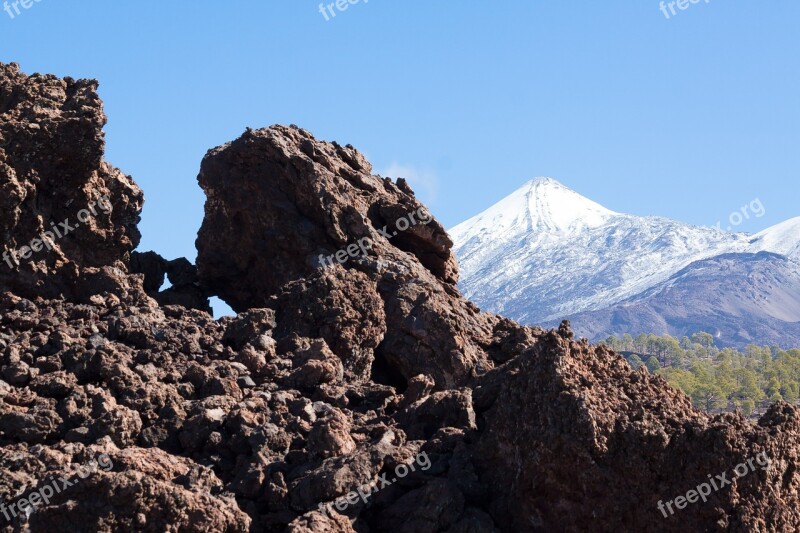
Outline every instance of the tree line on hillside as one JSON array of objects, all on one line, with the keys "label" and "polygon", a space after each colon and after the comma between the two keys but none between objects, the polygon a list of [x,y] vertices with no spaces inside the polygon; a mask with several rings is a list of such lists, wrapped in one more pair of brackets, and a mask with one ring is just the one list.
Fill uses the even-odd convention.
[{"label": "tree line on hillside", "polygon": [[603,343],[624,356],[632,368],[637,369],[644,366],[652,373],[660,375],[673,386],[681,390],[690,397],[694,405],[710,412],[731,411],[738,409],[749,416],[780,399],[796,405],[800,397],[800,349],[784,350],[774,347],[747,345],[742,352],[732,348],[718,348],[711,333],[701,332],[680,339],[667,335],[661,336],[642,334],[636,337],[626,334],[619,338],[611,335]]}]

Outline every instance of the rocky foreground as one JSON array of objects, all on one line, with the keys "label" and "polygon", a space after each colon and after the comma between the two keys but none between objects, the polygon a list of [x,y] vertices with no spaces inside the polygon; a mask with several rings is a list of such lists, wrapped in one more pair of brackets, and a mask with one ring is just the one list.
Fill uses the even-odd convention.
[{"label": "rocky foreground", "polygon": [[[205,219],[197,240],[198,265],[135,251],[143,195],[132,179],[103,160],[103,113],[95,82],[22,74],[16,64],[0,66],[0,354],[0,531],[296,532],[691,531],[796,531],[800,526],[799,466],[800,422],[796,408],[777,403],[755,426],[736,414],[711,417],[692,408],[688,399],[645,371],[633,372],[617,354],[574,338],[568,326],[547,332],[482,312],[456,290],[458,271],[447,232],[415,198],[407,183],[373,176],[370,164],[353,147],[319,141],[302,128],[278,126],[245,132],[241,138],[207,153],[198,180],[207,195]],[[679,496],[727,471],[728,481],[700,500],[680,506]],[[216,321],[207,313],[210,295],[219,295],[240,314]],[[758,456],[769,461],[738,478],[730,472]],[[112,209],[91,209],[106,197]],[[166,275],[173,287],[161,292]]]}]

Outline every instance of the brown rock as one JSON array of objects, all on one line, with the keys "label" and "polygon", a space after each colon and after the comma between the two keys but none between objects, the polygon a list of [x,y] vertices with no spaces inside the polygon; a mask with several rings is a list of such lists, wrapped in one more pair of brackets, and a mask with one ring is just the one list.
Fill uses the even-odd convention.
[{"label": "brown rock", "polygon": [[[52,217],[66,217],[81,203],[108,192],[115,209],[0,279],[0,498],[9,504],[58,476],[71,476],[99,453],[108,453],[114,468],[93,472],[29,514],[0,524],[2,531],[55,531],[67,524],[79,531],[376,531],[450,531],[793,531],[798,530],[800,421],[796,407],[776,403],[756,425],[735,414],[712,417],[693,409],[688,399],[655,376],[631,370],[620,356],[575,340],[568,324],[550,333],[481,312],[459,295],[450,239],[436,220],[382,235],[421,207],[404,181],[393,182],[370,175],[370,164],[353,148],[317,141],[307,132],[290,126],[254,131],[207,154],[199,179],[209,196],[199,242],[198,273],[187,260],[166,261],[154,254],[131,254],[142,194],[128,178],[102,162],[102,113],[94,83],[20,74],[16,66],[0,65],[0,232],[16,247]],[[772,463],[668,518],[656,506],[761,453]],[[215,321],[202,309],[207,286],[228,300],[241,314]],[[367,236],[372,245],[332,266],[321,266],[318,257],[344,251]],[[179,291],[167,296],[159,292],[165,274]]]},{"label": "brown rock", "polygon": [[354,147],[316,141],[310,133],[295,127],[276,126],[268,129],[249,130],[238,140],[210,151],[204,159],[198,179],[207,195],[206,214],[198,239],[198,263],[201,279],[237,311],[262,306],[286,284],[312,274],[320,265],[319,256],[335,254],[342,248],[352,247],[351,263],[359,240],[367,236],[375,243],[371,251],[365,244],[364,251],[374,259],[375,252],[391,248],[400,257],[410,254],[440,279],[448,283],[457,282],[456,262],[451,250],[452,244],[443,227],[435,221],[426,224],[416,224],[391,241],[377,232],[386,224],[391,235],[396,220],[423,207],[407,189],[370,175],[371,166]]},{"label": "brown rock", "polygon": [[355,451],[357,445],[350,435],[351,427],[350,419],[340,410],[332,408],[325,417],[317,420],[309,433],[308,440],[308,450],[312,455],[325,459],[349,454]]},{"label": "brown rock", "polygon": [[127,175],[103,161],[105,115],[96,91],[98,83],[92,80],[61,79],[48,75],[25,76],[16,64],[0,64],[0,211],[0,252],[5,254],[0,265],[0,285],[24,296],[86,298],[85,286],[75,290],[83,268],[100,268],[124,259],[139,242],[140,236],[137,226],[143,201],[143,193]]}]

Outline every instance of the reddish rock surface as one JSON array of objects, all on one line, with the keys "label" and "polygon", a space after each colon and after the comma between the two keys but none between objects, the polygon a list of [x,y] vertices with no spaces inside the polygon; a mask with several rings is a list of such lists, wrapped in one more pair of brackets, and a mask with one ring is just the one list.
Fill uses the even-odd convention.
[{"label": "reddish rock surface", "polygon": [[[435,219],[397,231],[397,221],[422,208],[406,184],[372,176],[369,164],[355,149],[318,141],[303,129],[279,126],[245,133],[240,139],[208,152],[198,178],[207,195],[206,218],[198,238],[198,269],[182,260],[169,262],[154,254],[132,254],[142,195],[131,180],[102,162],[102,110],[92,82],[22,75],[15,65],[0,65],[0,186],[9,191],[0,218],[6,249],[30,240],[48,219],[71,216],[74,203],[109,193],[116,209],[95,226],[0,277],[0,501],[7,508],[41,489],[52,478],[69,477],[100,454],[107,454],[113,468],[95,471],[28,512],[0,518],[0,531],[394,532],[595,531],[795,531],[800,527],[798,461],[800,422],[796,408],[778,403],[755,425],[734,414],[712,417],[693,409],[688,399],[655,376],[631,370],[618,354],[573,338],[569,326],[547,332],[479,311],[456,290],[457,268],[446,232]],[[666,519],[656,507],[764,452],[772,462]],[[224,297],[240,314],[215,321],[203,308],[210,293]],[[319,261],[368,237],[373,243],[363,254],[323,266]],[[175,290],[167,296],[159,290],[167,274]]]},{"label": "reddish rock surface", "polygon": [[[138,245],[141,236],[137,228],[144,194],[129,177],[103,160],[104,140],[102,129],[107,119],[96,91],[97,81],[61,79],[50,75],[23,75],[17,65],[0,65],[0,214],[0,253],[5,254],[0,265],[0,285],[21,295],[34,296],[81,298],[86,282],[97,283],[97,278],[115,274],[97,271],[103,267],[120,268],[128,253]],[[84,223],[78,221],[79,214],[105,197],[109,200],[110,210],[95,208]],[[23,250],[46,231],[54,233],[50,243],[35,245],[40,251]],[[28,260],[15,256],[14,252],[29,254]]]}]

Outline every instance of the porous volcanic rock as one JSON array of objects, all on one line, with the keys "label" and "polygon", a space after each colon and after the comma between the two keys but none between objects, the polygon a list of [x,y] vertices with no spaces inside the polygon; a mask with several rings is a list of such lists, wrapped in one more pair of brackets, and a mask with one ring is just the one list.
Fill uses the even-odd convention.
[{"label": "porous volcanic rock", "polygon": [[[104,161],[104,137],[102,129],[107,120],[97,93],[97,81],[61,79],[51,75],[24,75],[17,64],[0,64],[0,214],[0,286],[24,296],[63,297],[74,299],[85,297],[88,283],[97,283],[99,278],[115,277],[115,273],[100,271],[104,267],[114,267],[123,270],[128,253],[138,245],[141,236],[137,228],[144,195],[129,176]],[[51,232],[52,237],[42,242],[43,232]]]},{"label": "porous volcanic rock", "polygon": [[[440,531],[471,527],[509,531],[676,531],[688,526],[701,530],[778,531],[797,527],[800,513],[783,502],[797,497],[796,452],[800,436],[796,408],[779,403],[756,426],[735,415],[713,417],[692,408],[688,399],[657,377],[633,371],[617,354],[575,339],[568,322],[554,332],[522,327],[506,319],[482,313],[456,291],[457,269],[449,262],[450,243],[434,220],[420,227],[416,238],[399,241],[395,222],[419,206],[408,186],[370,175],[370,167],[353,148],[322,142],[297,127],[276,126],[263,130],[249,130],[238,140],[209,152],[198,177],[208,196],[207,217],[198,240],[200,277],[239,310],[266,305],[275,311],[276,326],[272,334],[279,344],[297,334],[322,337],[347,369],[360,369],[347,375],[349,383],[365,379],[359,348],[375,346],[370,379],[403,394],[389,413],[394,423],[434,458],[435,474],[423,484],[376,497],[374,504],[353,518],[379,530]],[[770,469],[752,473],[697,504],[665,518],[656,506],[761,453],[771,458]],[[310,514],[292,525],[298,530],[334,528],[336,517]],[[342,262],[323,259],[360,241],[366,236],[372,247]]]},{"label": "porous volcanic rock", "polygon": [[[112,234],[128,235],[102,252],[69,243],[39,272],[36,261],[0,281],[0,531],[360,532],[661,531],[796,531],[800,526],[800,420],[796,407],[777,403],[754,425],[739,415],[710,416],[692,408],[688,398],[645,370],[633,371],[619,355],[575,338],[568,323],[548,332],[482,312],[459,295],[450,241],[439,222],[426,214],[406,184],[370,175],[370,166],[355,149],[322,142],[294,126],[253,131],[207,154],[199,180],[207,194],[206,217],[198,239],[198,273],[186,260],[169,263],[153,253],[130,256],[138,211],[136,185],[107,187],[130,216],[103,228],[87,246],[100,244]],[[3,102],[25,101],[31,113],[15,115],[17,132],[69,110],[83,87],[90,126],[51,127],[50,145],[69,144],[62,167],[85,168],[84,154],[98,148],[98,102],[91,83],[21,75],[15,65],[3,68]],[[759,455],[771,462],[666,518],[657,508],[709,479]],[[216,320],[186,299],[173,306],[158,296],[165,272],[176,286],[222,295],[240,314]],[[45,218],[32,200],[0,214],[9,242],[23,243]],[[40,145],[22,135],[3,138],[3,151],[14,155],[15,184],[26,161],[34,161]],[[53,478],[75,481],[51,497],[20,513],[20,499],[30,502]],[[372,245],[342,261],[319,261],[359,242],[367,236]],[[108,457],[111,468],[80,470],[99,456]],[[398,226],[412,212],[425,223]],[[34,192],[58,186],[41,179]]]},{"label": "porous volcanic rock", "polygon": [[[687,397],[644,369],[633,372],[623,358],[605,348],[574,340],[553,330],[515,359],[483,377],[472,393],[482,430],[470,452],[477,473],[487,490],[487,508],[503,531],[797,531],[800,516],[796,506],[784,504],[795,499],[800,479],[795,469],[800,441],[800,421],[796,408],[784,403],[776,404],[754,425],[739,413],[710,416],[693,408]],[[689,503],[689,507],[664,516],[658,509],[659,501],[668,502],[725,472],[735,485],[711,493],[706,502]],[[769,458],[769,469],[758,464],[739,480],[733,473],[735,466],[760,458]]]},{"label": "porous volcanic rock", "polygon": [[[180,258],[169,261],[152,251],[142,253],[134,251],[131,255],[128,267],[130,272],[144,275],[143,285],[147,295],[153,298],[161,305],[180,305],[188,308],[201,310],[211,313],[212,310],[209,303],[208,292],[200,283],[196,267],[185,258]],[[170,281],[171,286],[165,290],[161,290],[166,278]]]},{"label": "porous volcanic rock", "polygon": [[[442,225],[436,221],[414,224],[404,231],[395,228],[396,221],[424,208],[402,178],[398,183],[372,176],[370,163],[351,146],[316,141],[310,133],[296,127],[276,127],[258,130],[249,129],[237,140],[209,151],[202,163],[198,181],[207,195],[204,221],[197,240],[198,264],[202,280],[237,311],[261,306],[286,284],[314,273],[319,265],[319,255],[327,256],[356,243],[366,236],[374,241],[369,258],[383,256],[385,260],[416,258],[411,263],[423,265],[437,278],[451,284],[457,282],[457,268],[451,240]],[[387,226],[388,239],[376,230]]]},{"label": "porous volcanic rock", "polygon": [[[371,165],[353,147],[317,141],[309,132],[295,127],[276,126],[268,129],[248,130],[240,139],[210,151],[203,161],[198,181],[207,194],[206,215],[197,241],[199,274],[202,283],[239,311],[254,307],[273,307],[278,312],[277,340],[298,330],[328,339],[331,348],[357,375],[364,376],[364,363],[376,359],[371,371],[379,382],[404,388],[406,380],[419,374],[430,374],[439,385],[446,388],[494,367],[487,347],[491,342],[496,318],[480,313],[476,306],[461,298],[456,288],[457,268],[449,235],[414,196],[405,181],[371,176]],[[349,256],[343,263],[335,260],[336,253]]]}]

